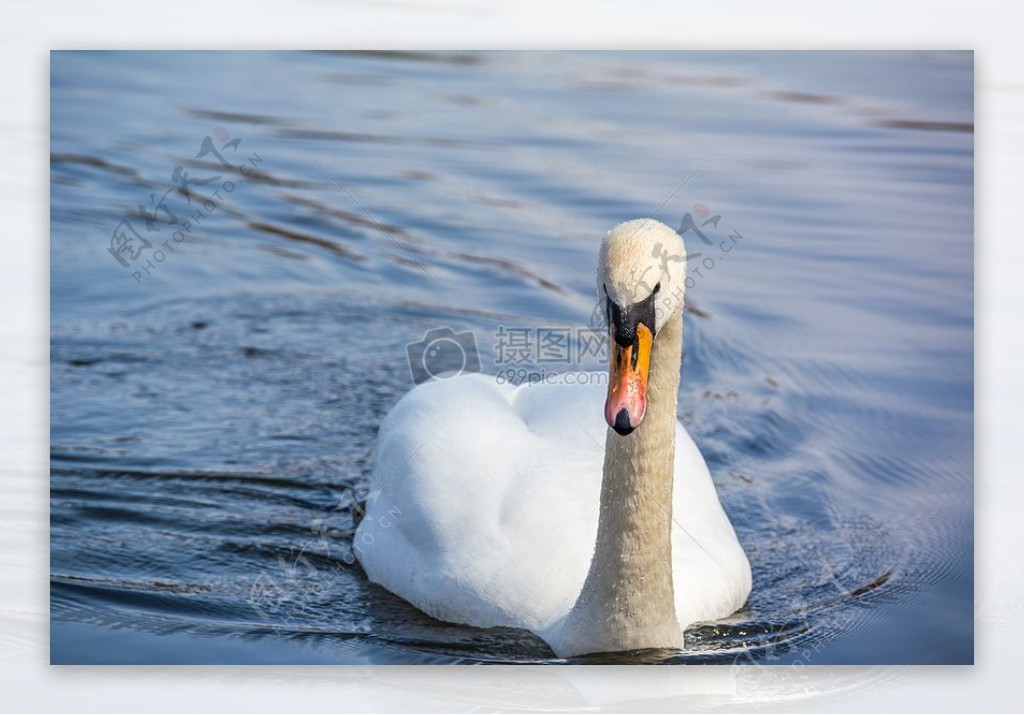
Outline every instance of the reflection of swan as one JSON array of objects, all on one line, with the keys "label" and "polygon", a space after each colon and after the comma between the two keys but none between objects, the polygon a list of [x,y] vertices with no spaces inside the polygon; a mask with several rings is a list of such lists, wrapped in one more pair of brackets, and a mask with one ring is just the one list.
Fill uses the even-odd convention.
[{"label": "reflection of swan", "polygon": [[[542,637],[559,656],[649,648],[681,648],[686,625],[727,616],[743,605],[751,587],[748,561],[721,506],[702,455],[676,417],[682,345],[682,318],[685,270],[683,242],[673,230],[652,219],[623,223],[608,234],[601,248],[597,285],[606,307],[611,368],[608,373],[568,373],[555,382],[511,387],[479,374],[436,380],[418,386],[402,399],[381,425],[367,511],[354,538],[355,550],[369,577],[438,619],[485,627],[501,625],[528,628]],[[660,279],[652,289],[629,278],[644,273],[663,249],[678,259],[655,265]],[[602,397],[607,427],[600,419]]]}]

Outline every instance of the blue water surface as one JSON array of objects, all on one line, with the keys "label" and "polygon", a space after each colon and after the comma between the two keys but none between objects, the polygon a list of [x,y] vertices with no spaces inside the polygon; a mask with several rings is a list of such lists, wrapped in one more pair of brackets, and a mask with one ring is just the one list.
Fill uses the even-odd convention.
[{"label": "blue water surface", "polygon": [[57,663],[362,663],[559,662],[540,639],[513,629],[481,630],[434,621],[368,581],[350,552],[378,424],[412,383],[406,347],[439,326],[473,335],[484,371],[524,382],[565,369],[603,369],[599,355],[546,361],[535,343],[510,356],[509,335],[536,341],[541,330],[564,330],[578,342],[593,317],[596,250],[603,232],[622,220],[649,215],[679,227],[687,213],[707,239],[685,232],[691,259],[680,414],[707,459],[721,497],[752,563],[755,584],[748,605],[730,620],[691,628],[683,652],[622,654],[614,662],[969,663],[973,658],[973,60],[972,53],[448,53],[54,52],[51,62],[51,655]]}]

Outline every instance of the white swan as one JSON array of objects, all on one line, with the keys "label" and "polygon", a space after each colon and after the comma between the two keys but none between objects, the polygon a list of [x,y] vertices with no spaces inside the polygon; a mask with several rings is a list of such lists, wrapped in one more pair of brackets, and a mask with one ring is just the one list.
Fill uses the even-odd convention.
[{"label": "white swan", "polygon": [[381,425],[365,515],[354,537],[354,549],[369,578],[436,618],[480,627],[509,626],[529,629],[545,640],[559,657],[647,648],[683,648],[683,630],[692,623],[723,618],[743,606],[752,586],[749,563],[720,504],[706,463],[676,416],[681,361],[685,252],[678,233],[651,218],[620,224],[607,235],[601,247],[598,284],[609,326],[610,373],[568,373],[555,382],[512,387],[478,373],[436,380],[417,386],[396,405]]}]

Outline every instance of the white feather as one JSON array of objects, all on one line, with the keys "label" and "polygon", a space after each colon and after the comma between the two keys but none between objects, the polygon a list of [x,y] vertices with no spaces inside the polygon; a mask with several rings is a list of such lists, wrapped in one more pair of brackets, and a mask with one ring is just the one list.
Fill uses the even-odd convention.
[{"label": "white feather", "polygon": [[[606,427],[602,414],[606,382],[602,373],[566,373],[556,382],[516,387],[498,384],[493,377],[470,375],[435,380],[416,387],[397,404],[381,425],[367,511],[354,538],[355,551],[369,578],[438,619],[481,627],[508,626],[530,629],[555,646],[564,638],[557,627],[576,602],[590,566],[597,530]],[[683,426],[677,422],[672,508],[673,519],[672,564],[676,614],[681,627],[730,615],[743,605],[752,587],[748,561],[720,504],[706,462]]]}]

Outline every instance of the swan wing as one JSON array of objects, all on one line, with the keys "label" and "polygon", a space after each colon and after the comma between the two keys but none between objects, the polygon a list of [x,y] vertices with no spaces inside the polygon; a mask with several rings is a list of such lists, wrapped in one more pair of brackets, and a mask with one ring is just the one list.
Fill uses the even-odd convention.
[{"label": "swan wing", "polygon": [[483,627],[503,625],[539,630],[569,612],[585,579],[596,537],[605,426],[600,409],[605,388],[593,377],[596,373],[570,373],[555,383],[528,384],[517,387],[499,384],[494,378],[475,374],[431,381],[416,387],[398,403],[381,425],[366,514],[354,538],[356,553],[370,578],[436,618]]},{"label": "swan wing", "polygon": [[676,614],[682,628],[698,622],[718,620],[731,614],[743,606],[751,590],[751,573],[747,557],[721,504],[707,465],[696,444],[682,425],[677,424],[672,523],[673,579]]}]

